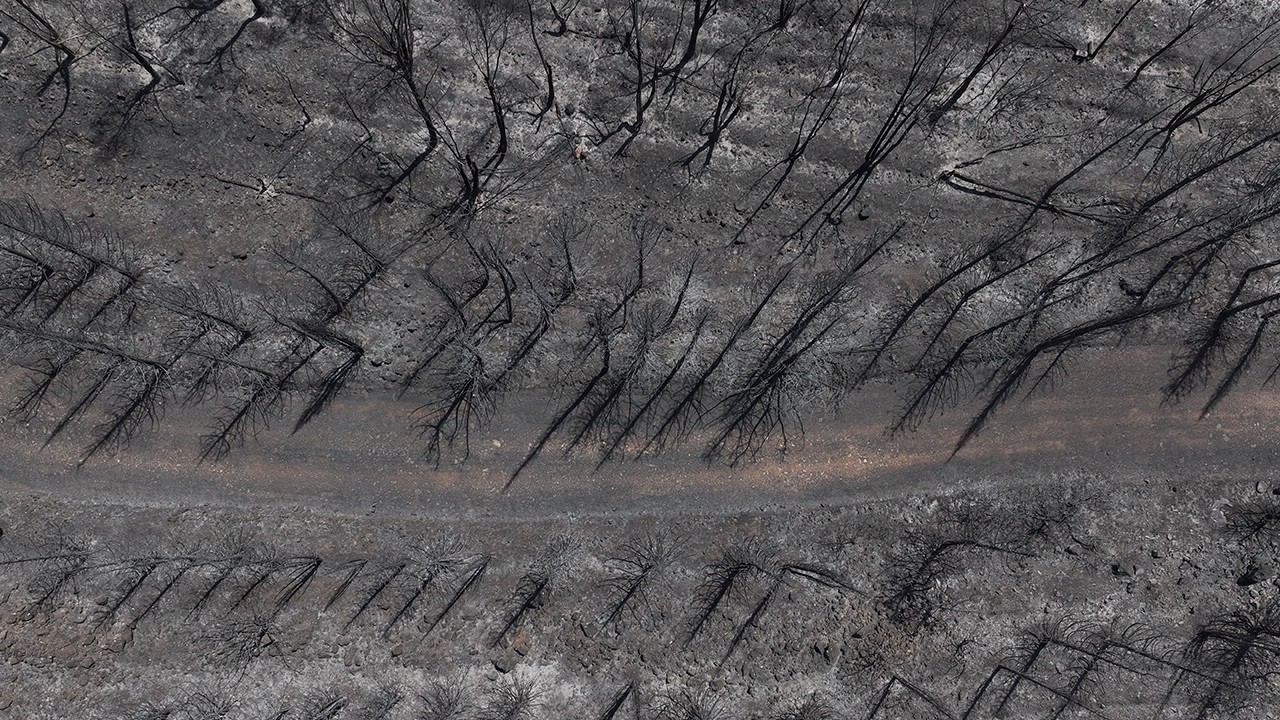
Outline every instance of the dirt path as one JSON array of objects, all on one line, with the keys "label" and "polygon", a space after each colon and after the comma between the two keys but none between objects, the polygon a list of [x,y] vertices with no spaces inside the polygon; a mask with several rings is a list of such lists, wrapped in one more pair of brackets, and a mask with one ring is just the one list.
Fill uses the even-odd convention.
[{"label": "dirt path", "polygon": [[595,474],[591,461],[563,458],[549,449],[506,494],[500,490],[538,430],[509,420],[533,415],[513,402],[487,435],[475,439],[468,463],[434,470],[416,454],[413,432],[403,426],[407,407],[376,399],[346,400],[297,437],[274,429],[223,462],[200,464],[196,460],[197,417],[172,412],[161,430],[138,441],[127,452],[74,470],[75,446],[59,444],[43,449],[41,428],[17,427],[0,451],[9,491],[43,491],[70,497],[152,505],[210,504],[308,506],[343,513],[383,512],[465,517],[752,509],[809,504],[838,504],[932,490],[982,477],[1015,475],[1025,480],[1062,472],[1154,469],[1181,470],[1190,477],[1229,468],[1235,478],[1266,472],[1280,456],[1280,404],[1270,395],[1245,389],[1208,418],[1198,422],[1199,398],[1171,408],[1160,408],[1159,394],[1168,352],[1140,347],[1084,358],[1054,393],[1036,397],[1001,412],[985,433],[948,463],[951,447],[973,410],[951,412],[908,437],[886,437],[887,409],[896,406],[894,391],[880,387],[857,395],[836,415],[806,423],[804,445],[783,459],[770,457],[738,469],[709,464],[685,452],[615,465]]}]

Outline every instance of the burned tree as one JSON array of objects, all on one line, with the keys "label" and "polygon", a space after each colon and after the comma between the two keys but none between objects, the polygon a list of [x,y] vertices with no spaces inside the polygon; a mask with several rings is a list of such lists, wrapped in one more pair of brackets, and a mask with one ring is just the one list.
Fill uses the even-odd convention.
[{"label": "burned tree", "polygon": [[1271,497],[1231,504],[1225,510],[1228,532],[1237,539],[1245,541],[1265,541],[1275,537],[1280,537],[1280,498]]},{"label": "burned tree", "polygon": [[732,639],[721,660],[722,664],[727,661],[753,628],[759,627],[763,617],[778,596],[784,594],[794,581],[801,580],[822,587],[839,591],[853,591],[852,586],[831,571],[810,563],[785,563],[775,567],[762,568],[766,577],[764,590],[759,596],[746,619],[739,624]]},{"label": "burned tree", "polygon": [[410,183],[417,169],[428,161],[441,144],[441,136],[432,96],[431,73],[424,77],[420,65],[420,53],[414,35],[414,17],[411,0],[338,0],[327,5],[339,44],[363,67],[388,87],[394,87],[408,103],[427,135],[423,148],[411,161],[402,165],[398,174],[385,185],[371,189],[369,205],[373,206],[390,198],[400,185]]},{"label": "burned tree", "polygon": [[719,558],[705,569],[703,581],[698,591],[697,614],[692,622],[685,644],[689,645],[697,638],[708,622],[731,596],[741,591],[742,587],[753,579],[766,575],[776,563],[776,548],[754,539],[749,539],[743,543],[726,548]]},{"label": "burned tree", "polygon": [[505,679],[492,689],[477,716],[481,720],[532,720],[537,717],[542,694],[536,682],[517,676],[512,676]]},{"label": "burned tree", "polygon": [[146,76],[146,82],[127,98],[122,106],[111,108],[107,116],[115,120],[115,127],[107,140],[108,148],[119,147],[125,134],[149,101],[155,105],[158,101],[157,95],[167,87],[163,84],[168,76],[170,83],[181,83],[182,79],[157,59],[153,51],[142,46],[138,39],[138,31],[145,23],[135,20],[136,13],[127,2],[120,2],[122,34],[104,37],[105,41],[135,65]]},{"label": "burned tree", "polygon": [[749,48],[744,47],[725,63],[718,73],[714,81],[715,105],[711,112],[702,122],[697,131],[705,140],[681,161],[681,165],[689,169],[702,156],[700,167],[704,169],[712,164],[713,156],[722,138],[734,121],[743,111],[745,104],[745,74],[749,71],[747,55]]},{"label": "burned tree", "polygon": [[686,691],[672,694],[660,700],[655,717],[661,720],[727,720],[732,715],[722,699],[708,692],[692,692]]},{"label": "burned tree", "polygon": [[447,601],[425,629],[424,634],[428,634],[438,626],[462,600],[467,593],[475,588],[483,578],[491,560],[489,556],[481,556],[472,560],[471,564],[462,572],[463,578]]},{"label": "burned tree", "polygon": [[[766,171],[751,184],[749,192],[765,184],[769,178],[774,178],[735,234],[735,240],[740,239],[758,216],[767,209],[794,172],[811,145],[838,115],[840,108],[850,89],[851,81],[848,76],[866,29],[867,14],[872,0],[863,0],[855,8],[824,62],[822,82],[809,90],[792,114],[792,123],[797,131],[786,154],[770,165]],[[784,2],[780,17],[790,14]]]},{"label": "burned tree", "polygon": [[1221,21],[1223,9],[1216,0],[1200,0],[1190,5],[1185,18],[1174,35],[1140,62],[1123,85],[1126,90],[1140,79],[1146,70],[1180,46],[1194,39],[1208,30]]},{"label": "burned tree", "polygon": [[892,619],[910,632],[917,633],[937,623],[955,605],[956,599],[941,591],[945,580],[963,569],[965,555],[977,553],[1016,561],[1033,557],[1069,527],[1086,498],[1076,489],[1057,497],[1046,498],[1038,502],[999,508],[984,507],[971,501],[959,500],[945,507],[929,528],[910,532],[888,558],[887,581],[881,592],[881,601]]},{"label": "burned tree", "polygon": [[207,646],[206,657],[215,664],[229,668],[242,675],[260,658],[280,655],[283,651],[278,645],[281,630],[268,619],[261,617],[239,617],[203,631],[199,636],[201,643]]},{"label": "burned tree", "polygon": [[1219,614],[1200,627],[1187,647],[1187,656],[1204,673],[1213,677],[1207,682],[1202,676],[1197,678],[1204,687],[1196,701],[1198,707],[1197,718],[1201,720],[1220,712],[1237,714],[1268,700],[1272,695],[1269,679],[1280,656],[1280,607],[1275,600],[1268,600],[1256,608]]},{"label": "burned tree", "polygon": [[[710,381],[754,329],[767,309],[771,309],[783,286],[795,268],[795,264],[789,264],[767,276],[763,289],[749,312],[735,320],[727,334],[714,350],[714,354],[692,376],[684,382],[673,402],[669,402],[662,415],[654,419],[657,428],[652,430],[639,454],[684,440],[700,420],[700,408],[714,389]],[[697,333],[688,347],[692,348],[697,339]]]},{"label": "burned tree", "polygon": [[524,627],[534,613],[546,605],[554,592],[577,572],[581,559],[582,546],[580,540],[570,535],[559,535],[552,538],[545,544],[527,572],[521,576],[506,604],[506,623],[494,635],[492,644],[496,646],[509,641],[508,637],[512,632]]},{"label": "burned tree", "polygon": [[936,123],[955,108],[970,90],[981,75],[985,72],[1004,54],[1021,41],[1024,34],[1032,31],[1039,23],[1035,15],[1039,14],[1035,4],[1019,0],[1014,5],[1007,1],[1001,3],[1002,24],[999,29],[987,42],[978,55],[948,95],[928,112],[927,119],[930,123]]},{"label": "burned tree", "polygon": [[755,456],[769,437],[778,432],[782,437],[782,452],[786,452],[788,440],[786,421],[788,413],[795,413],[793,394],[798,375],[817,375],[811,368],[807,374],[801,370],[809,359],[834,332],[843,320],[842,313],[835,311],[852,297],[855,279],[897,235],[900,228],[871,243],[837,270],[818,276],[798,304],[798,311],[779,333],[769,339],[751,362],[744,376],[736,380],[725,398],[712,407],[708,414],[715,414],[713,424],[719,428],[704,454],[708,458],[724,458],[732,464]]},{"label": "burned tree", "polygon": [[460,720],[468,710],[470,703],[465,683],[459,678],[451,680],[436,680],[429,683],[424,694],[420,695],[423,705],[422,720]]},{"label": "burned tree", "polygon": [[621,553],[607,562],[613,573],[604,582],[614,595],[608,614],[601,622],[601,626],[610,627],[621,622],[625,613],[634,614],[649,603],[651,590],[669,580],[675,568],[674,564],[684,555],[684,539],[660,533],[653,533],[623,547]]},{"label": "burned tree", "polygon": [[536,355],[556,316],[576,293],[579,280],[573,257],[574,247],[590,232],[588,226],[567,221],[552,230],[557,255],[544,272],[518,280],[509,268],[507,259],[495,246],[467,241],[464,271],[475,271],[450,283],[430,272],[427,280],[445,302],[444,313],[431,321],[436,333],[401,384],[405,392],[422,376],[431,399],[414,410],[415,426],[424,437],[426,456],[438,465],[444,450],[460,447],[462,460],[470,453],[470,434],[490,420],[499,399]]},{"label": "burned tree", "polygon": [[469,565],[475,566],[477,559],[470,556],[465,552],[460,541],[455,538],[449,538],[418,547],[409,572],[417,582],[416,586],[411,584],[411,591],[386,624],[382,632],[384,638],[389,637],[396,625],[407,618],[411,619],[416,605],[429,590],[439,585],[450,581],[457,576]]},{"label": "burned tree", "polygon": [[612,38],[619,44],[625,67],[619,71],[619,81],[629,99],[629,118],[614,122],[613,118],[595,116],[591,120],[596,132],[595,145],[602,145],[624,131],[627,136],[614,151],[615,156],[624,156],[644,129],[655,102],[664,94],[668,95],[698,71],[697,66],[685,74],[699,52],[699,44],[708,22],[719,9],[719,0],[681,0],[677,8],[669,9],[649,0],[629,0],[622,14],[609,16]]},{"label": "burned tree", "polygon": [[[512,113],[510,96],[518,92],[512,79],[508,77],[504,68],[516,18],[516,8],[503,0],[481,0],[471,6],[471,13],[460,29],[490,106],[491,119],[475,139],[464,145],[451,130],[444,135],[445,144],[452,155],[456,171],[460,175],[461,188],[448,212],[466,215],[474,213],[501,171],[511,149],[511,141],[508,121]],[[489,144],[492,137],[492,148],[482,160],[473,157]]]},{"label": "burned tree", "polygon": [[804,247],[808,248],[813,240],[813,225],[820,221],[832,225],[840,225],[844,215],[856,202],[876,172],[926,118],[928,106],[940,87],[947,68],[946,45],[958,12],[958,5],[952,0],[947,0],[928,10],[928,16],[921,19],[922,28],[913,28],[913,50],[908,70],[896,92],[890,99],[890,106],[884,110],[872,137],[864,146],[857,164],[822,199],[789,235],[789,239],[804,238]]},{"label": "burned tree", "polygon": [[[46,12],[41,11],[32,0],[15,0],[16,8],[0,9],[0,15],[33,39],[41,46],[39,52],[52,52],[54,66],[37,89],[36,95],[42,96],[51,90],[55,84],[61,87],[61,98],[57,112],[34,142],[28,146],[27,151],[36,149],[52,134],[59,123],[67,114],[71,106],[73,90],[72,69],[82,56],[69,44],[67,33],[54,25],[55,20]],[[7,34],[4,39],[4,46],[10,44]]]}]

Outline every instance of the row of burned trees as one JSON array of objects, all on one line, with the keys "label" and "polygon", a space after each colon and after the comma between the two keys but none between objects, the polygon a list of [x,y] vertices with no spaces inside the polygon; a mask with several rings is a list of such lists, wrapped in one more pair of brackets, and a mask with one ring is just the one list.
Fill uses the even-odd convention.
[{"label": "row of burned trees", "polygon": [[[135,638],[190,626],[201,661],[245,679],[249,669],[307,659],[309,651],[291,627],[319,621],[341,635],[430,647],[442,643],[510,647],[570,666],[576,653],[603,653],[602,668],[633,655],[621,646],[639,643],[643,663],[691,662],[710,676],[734,678],[793,635],[788,626],[833,638],[830,662],[848,666],[833,677],[882,680],[863,689],[867,717],[1127,717],[1130,709],[1154,717],[1227,717],[1264,708],[1276,695],[1271,678],[1280,659],[1280,604],[1273,598],[1206,613],[1183,640],[1150,624],[1109,623],[1063,616],[1020,629],[992,668],[985,650],[976,653],[981,673],[960,672],[974,684],[966,691],[949,691],[888,657],[893,647],[865,647],[862,631],[821,626],[829,600],[865,608],[903,632],[893,643],[924,642],[942,636],[964,616],[958,593],[989,587],[991,577],[1015,578],[1082,531],[1080,512],[1090,498],[1070,493],[1049,500],[993,510],[988,502],[950,500],[929,524],[907,532],[879,569],[864,567],[865,553],[841,554],[840,547],[855,539],[838,531],[810,557],[757,538],[743,539],[702,557],[680,537],[655,532],[623,544],[602,556],[572,535],[553,535],[514,569],[450,536],[411,546],[401,558],[292,555],[236,533],[211,544],[125,556],[53,528],[26,538],[7,533],[3,573],[23,587],[11,600],[20,622],[59,622],[58,607],[92,607],[84,628],[102,634],[127,626]],[[724,717],[734,709],[724,693],[674,693],[676,688],[632,678],[588,712],[601,718],[658,717],[684,706],[707,714],[673,717]],[[478,718],[517,695],[522,712],[534,712],[542,689],[517,669],[491,698],[472,697],[462,677],[436,688],[381,688],[392,706],[444,703],[440,688],[453,688],[449,707]],[[1229,506],[1227,532],[1244,544],[1274,542],[1280,504],[1266,500]],[[796,704],[788,717],[849,717],[825,690]],[[325,696],[333,717],[360,717],[368,702],[337,693]],[[962,645],[981,642],[971,636],[955,648],[956,657],[973,659]],[[566,635],[586,637],[585,646],[566,641]],[[644,644],[654,636],[666,650]],[[1003,573],[990,563],[1007,560]]]},{"label": "row of burned trees", "polygon": [[[974,690],[957,693],[934,692],[895,674],[871,698],[868,712],[843,707],[827,693],[794,691],[753,716],[773,720],[834,720],[838,718],[993,718],[1127,717],[1125,710],[1155,710],[1151,717],[1234,717],[1266,710],[1266,698],[1237,683],[1241,677],[1257,683],[1241,666],[1249,665],[1252,673],[1275,660],[1273,651],[1249,640],[1260,634],[1273,639],[1278,627],[1275,607],[1261,613],[1238,613],[1196,635],[1193,660],[1186,660],[1162,638],[1139,625],[1105,626],[1083,622],[1061,621],[1026,630],[1007,661],[998,665]],[[546,710],[555,688],[515,674],[492,683],[468,681],[465,676],[433,681],[418,689],[390,683],[375,691],[300,693],[298,699],[277,702],[272,718],[382,720],[409,713],[424,720],[532,720],[552,714]],[[703,689],[646,688],[632,683],[621,686],[613,697],[580,699],[574,710],[600,720],[634,716],[659,720],[728,720],[745,712],[737,699]],[[176,716],[199,720],[218,720],[235,715],[235,705],[227,694],[197,692],[187,699],[168,703],[149,702],[129,706],[124,717],[138,720]],[[1054,664],[1070,666],[1066,672],[1043,669]],[[957,704],[942,697],[956,694],[963,699]]]},{"label": "row of burned trees", "polygon": [[[1254,190],[1252,203],[1194,225],[1160,223],[1069,265],[1057,258],[1054,272],[1030,273],[1052,250],[1010,260],[1003,253],[1030,253],[1032,220],[898,304],[884,304],[870,278],[891,259],[905,230],[877,233],[820,271],[806,258],[783,263],[743,289],[716,288],[704,255],[660,253],[664,229],[638,220],[622,240],[604,241],[587,223],[563,222],[548,231],[542,255],[520,265],[503,239],[457,230],[393,243],[368,223],[336,218],[323,236],[275,257],[292,280],[279,297],[256,297],[193,278],[159,281],[117,241],[26,201],[0,205],[0,236],[5,281],[0,323],[12,346],[7,360],[25,371],[11,409],[16,418],[48,420],[50,443],[78,423],[92,426],[83,459],[121,447],[175,403],[218,407],[200,446],[200,458],[216,460],[291,411],[295,433],[321,414],[355,379],[390,361],[401,392],[421,400],[410,413],[427,457],[467,456],[471,434],[484,428],[509,390],[533,386],[552,389],[560,398],[510,480],[546,450],[596,452],[600,464],[698,441],[706,457],[735,463],[789,442],[798,434],[801,412],[838,403],[868,379],[901,372],[915,381],[892,431],[910,430],[975,389],[985,404],[956,444],[959,450],[1002,403],[1052,381],[1075,350],[1148,327],[1162,316],[1193,329],[1165,396],[1176,401],[1216,375],[1207,413],[1267,351],[1274,302],[1269,273],[1280,261],[1229,263],[1244,250],[1242,239],[1271,219],[1271,186]],[[1111,299],[1102,288],[1129,256],[1174,253],[1142,286]],[[410,276],[419,284],[409,293],[387,288]],[[378,360],[367,358],[369,341],[383,346]]]},{"label": "row of burned trees", "polygon": [[[673,624],[660,605],[680,603],[671,588],[688,580],[695,554],[680,537],[658,533],[625,544],[603,561],[604,574],[589,582],[593,558],[579,539],[563,534],[547,540],[529,559],[523,572],[500,568],[504,595],[493,604],[495,556],[475,552],[454,537],[416,545],[398,559],[360,557],[338,560],[310,554],[290,555],[273,550],[245,534],[234,534],[205,546],[127,556],[93,548],[85,541],[57,530],[43,533],[25,549],[11,551],[0,566],[21,583],[28,600],[16,604],[18,622],[41,620],[63,607],[75,608],[96,597],[87,626],[96,634],[123,628],[164,632],[175,621],[200,620],[200,639],[217,665],[240,672],[258,660],[286,651],[288,627],[303,617],[325,616],[341,634],[366,634],[381,640],[435,640],[438,627],[477,621],[459,608],[483,604],[491,609],[478,616],[489,628],[467,628],[462,636],[478,635],[486,647],[508,647],[519,637],[543,634],[548,605],[598,604],[596,617],[583,620],[584,632],[620,637]],[[784,560],[778,548],[751,541],[726,550],[705,569],[701,588],[688,608],[671,610],[689,621],[677,633],[687,647],[705,634],[711,619],[735,615],[742,595],[752,595],[751,612],[733,621],[731,637],[715,641],[723,664],[749,635],[767,635],[765,613],[795,591],[861,593],[834,572],[816,563]]]},{"label": "row of burned trees", "polygon": [[[566,453],[587,444],[603,448],[600,463],[678,444],[698,428],[719,423],[707,453],[741,459],[784,424],[791,386],[808,353],[836,327],[837,309],[874,251],[867,251],[836,272],[815,278],[792,267],[766,279],[762,292],[744,312],[715,311],[696,259],[657,269],[654,252],[663,232],[651,224],[637,223],[626,240],[629,257],[602,278],[585,279],[579,263],[590,261],[594,270],[613,260],[595,250],[588,225],[565,223],[551,231],[544,256],[521,269],[497,243],[454,233],[432,242],[390,245],[367,224],[333,223],[329,236],[277,257],[289,284],[279,297],[254,297],[194,279],[162,280],[113,240],[27,202],[0,204],[5,280],[0,323],[11,345],[8,360],[22,370],[12,411],[21,420],[48,419],[50,443],[79,423],[90,428],[83,459],[121,447],[176,403],[218,407],[200,448],[201,458],[216,459],[291,410],[295,433],[321,414],[356,377],[373,369],[359,337],[371,337],[366,322],[386,321],[372,341],[384,346],[376,365],[395,362],[401,390],[426,400],[411,412],[428,456],[437,460],[449,450],[466,456],[470,435],[490,419],[504,393],[536,379],[565,388],[566,400],[516,471],[524,468],[558,435]],[[413,335],[419,345],[389,359],[385,346]],[[747,374],[748,389],[724,386],[728,373]],[[408,277],[420,287],[401,297],[395,287]],[[415,269],[426,253],[432,266]]]},{"label": "row of burned trees", "polygon": [[[510,479],[546,452],[594,451],[602,464],[696,441],[707,458],[739,462],[799,438],[801,411],[837,404],[877,377],[910,383],[892,431],[912,431],[936,412],[975,397],[980,406],[956,447],[972,439],[1003,404],[1056,381],[1078,350],[1157,330],[1184,336],[1164,398],[1173,402],[1208,384],[1207,413],[1255,366],[1270,380],[1277,258],[1271,237],[1280,203],[1273,86],[1280,63],[1280,19],[1264,11],[1205,1],[1176,11],[1178,24],[1158,38],[1137,19],[1154,10],[1139,2],[1081,10],[1072,3],[918,3],[905,14],[874,3],[785,2],[765,12],[697,0],[668,4],[633,2],[594,13],[576,4],[479,3],[445,13],[457,26],[428,20],[436,8],[406,0],[252,3],[252,14],[229,24],[225,3],[56,7],[14,0],[0,58],[27,48],[51,64],[36,91],[64,93],[43,140],[72,112],[73,89],[87,58],[113,53],[144,70],[149,82],[126,100],[125,119],[151,109],[180,127],[183,104],[157,105],[191,67],[236,74],[232,61],[261,29],[257,52],[307,42],[339,57],[342,118],[325,122],[299,77],[264,89],[291,101],[265,105],[293,118],[276,142],[284,163],[261,179],[227,178],[228,185],[322,202],[327,227],[297,248],[271,250],[303,290],[263,299],[221,288],[216,277],[158,282],[130,250],[31,201],[2,206],[3,328],[27,377],[14,405],[20,418],[48,417],[51,441],[92,416],[85,458],[120,447],[176,401],[217,407],[200,445],[200,457],[217,459],[288,412],[299,431],[384,358],[381,346],[403,342],[394,364],[428,457],[467,456],[469,438],[498,413],[504,392],[529,385],[551,391],[557,400]],[[702,202],[722,204],[714,183],[692,182],[669,206],[640,210],[621,228],[595,227],[557,205],[549,228],[526,234],[490,223],[492,207],[525,212],[584,147],[633,156],[608,162],[667,165],[657,145],[641,154],[635,142],[694,106],[700,140],[675,165],[708,167],[725,138],[752,118],[746,97],[784,92],[765,85],[788,53],[805,59],[784,107],[779,156],[752,162],[723,242],[749,242],[747,259],[735,265],[716,250],[699,253],[672,218]],[[858,224],[886,169],[921,161],[946,167],[937,178],[917,178],[912,198],[932,194],[947,215],[931,224],[909,197],[899,217]],[[555,89],[575,85],[571,50],[599,58],[602,91],[569,104]],[[1098,86],[1080,120],[1062,117],[1063,92]],[[920,265],[930,269],[895,298],[877,278]],[[938,162],[937,145],[973,140],[974,156]],[[314,185],[278,191],[275,181],[290,166]],[[327,135],[336,124],[358,128],[357,139]],[[979,225],[955,222],[951,212],[991,219]],[[296,164],[319,153],[325,172]],[[832,180],[813,170],[824,162],[839,168]],[[982,123],[998,129],[989,137],[966,132]],[[418,281],[410,294],[394,288],[405,277]],[[776,249],[784,259],[754,269]]]},{"label": "row of burned trees", "polygon": [[[398,196],[425,203],[434,213],[471,215],[503,198],[525,194],[542,179],[594,147],[622,157],[657,126],[689,127],[696,144],[676,152],[675,166],[707,168],[736,124],[756,133],[761,123],[787,128],[766,136],[785,151],[750,168],[754,181],[738,200],[737,240],[750,232],[809,165],[846,154],[834,183],[806,188],[812,195],[789,226],[785,241],[810,245],[826,223],[841,223],[890,157],[921,151],[959,114],[958,124],[995,124],[1003,142],[970,137],[991,154],[1053,144],[1088,130],[1053,126],[1044,112],[1082,82],[1096,86],[1096,107],[1125,116],[1115,135],[1137,141],[1134,155],[1150,176],[1185,149],[1177,137],[1211,122],[1210,134],[1236,135],[1239,109],[1254,112],[1252,132],[1265,127],[1268,110],[1255,107],[1251,95],[1265,90],[1275,69],[1277,18],[1263,10],[1204,0],[1170,11],[1140,1],[1084,4],[1046,0],[972,3],[938,0],[902,7],[871,1],[782,0],[774,6],[725,7],[719,0],[636,0],[589,9],[578,0],[480,0],[457,6],[414,0],[253,0],[248,16],[235,19],[225,0],[179,3],[138,0],[68,7],[36,0],[16,0],[2,12],[12,33],[0,36],[0,52],[29,52],[45,62],[29,69],[35,95],[58,94],[47,125],[27,149],[38,149],[68,117],[77,91],[98,89],[77,75],[96,58],[119,70],[118,82],[143,81],[133,92],[112,92],[97,124],[111,128],[113,144],[143,112],[182,127],[183,101],[165,101],[166,91],[197,86],[209,73],[246,73],[234,64],[238,47],[257,35],[260,56],[274,47],[321,42],[319,68],[335,67],[333,97],[319,99],[299,69],[285,69],[281,85],[256,78],[258,92],[277,95],[272,106],[296,122],[279,146],[298,141],[278,174],[294,162],[309,133],[325,133],[317,119],[328,106],[346,109],[336,120],[359,128],[354,146],[346,135],[324,138],[342,148],[336,166],[364,189],[351,194],[372,206]],[[1060,182],[1039,198],[1007,189],[999,180],[947,173],[953,188],[1095,221],[1117,208],[1067,207],[1051,202]],[[1142,18],[1161,11],[1168,30],[1157,34]],[[355,158],[391,166],[375,179]],[[765,114],[770,107],[784,109],[784,120]]]}]

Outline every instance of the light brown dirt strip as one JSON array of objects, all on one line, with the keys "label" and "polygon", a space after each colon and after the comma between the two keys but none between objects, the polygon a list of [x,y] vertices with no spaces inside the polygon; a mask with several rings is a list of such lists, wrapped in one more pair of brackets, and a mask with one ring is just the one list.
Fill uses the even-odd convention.
[{"label": "light brown dirt strip", "polygon": [[166,417],[161,430],[141,439],[116,458],[96,459],[78,471],[74,445],[60,443],[44,449],[40,427],[16,427],[0,449],[3,481],[9,488],[144,504],[306,505],[342,512],[377,512],[456,516],[520,516],[637,511],[672,512],[847,502],[928,491],[986,476],[1022,476],[1184,467],[1202,473],[1227,464],[1237,474],[1266,471],[1280,455],[1280,402],[1267,392],[1245,388],[1205,420],[1198,420],[1199,397],[1172,407],[1161,407],[1160,394],[1169,354],[1161,349],[1133,348],[1082,358],[1059,388],[1000,410],[986,431],[948,462],[953,444],[976,408],[955,409],[912,434],[889,438],[884,430],[898,401],[892,388],[874,388],[856,395],[834,415],[805,422],[804,440],[783,458],[772,454],[738,468],[712,464],[684,451],[614,464],[596,474],[592,458],[563,458],[551,447],[505,494],[500,490],[539,430],[510,419],[544,416],[533,399],[513,400],[488,432],[473,440],[471,457],[463,464],[444,462],[438,470],[421,458],[404,417],[409,405],[371,398],[345,400],[299,436],[272,429],[223,461],[199,463],[195,443],[202,415],[181,411]]}]

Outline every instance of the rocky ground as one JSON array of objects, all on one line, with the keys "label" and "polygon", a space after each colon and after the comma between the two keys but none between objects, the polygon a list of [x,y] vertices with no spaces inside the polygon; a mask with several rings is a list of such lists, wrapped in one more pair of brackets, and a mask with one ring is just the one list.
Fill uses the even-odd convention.
[{"label": "rocky ground", "polygon": [[[72,707],[83,717],[444,717],[451,702],[470,717],[796,717],[1062,717],[1266,717],[1274,695],[1264,670],[1271,665],[1280,505],[1269,407],[1237,398],[1213,429],[1142,407],[1142,373],[1130,371],[1126,382],[1104,379],[1016,408],[1010,422],[1024,431],[987,439],[945,466],[946,433],[911,465],[894,467],[872,452],[830,463],[825,475],[790,461],[727,476],[690,460],[603,478],[571,463],[545,469],[508,494],[419,472],[415,482],[381,482],[394,468],[382,458],[329,462],[330,477],[307,485],[295,468],[311,453],[300,447],[263,451],[228,477],[184,462],[58,474],[58,461],[21,444],[10,452],[3,515],[4,652],[10,717],[59,717]],[[816,465],[839,449],[887,441],[848,419],[814,428],[809,450]],[[1115,440],[1091,434],[1104,417],[1113,419]],[[1037,438],[1054,433],[1077,452],[1067,453]],[[1106,390],[1128,413],[1096,405]]]},{"label": "rocky ground", "polygon": [[288,0],[0,0],[0,387],[7,409],[0,458],[0,716],[18,718],[389,720],[964,718],[1260,718],[1277,716],[1280,620],[1274,330],[1280,179],[1276,110],[1280,17],[1268,3],[950,0],[871,2]]},{"label": "rocky ground", "polygon": [[256,508],[177,503],[113,504],[15,492],[4,504],[4,708],[10,717],[61,717],[72,707],[82,717],[438,717],[446,700],[479,717],[503,717],[521,704],[520,717],[775,717],[805,706],[810,717],[1268,716],[1272,687],[1259,670],[1274,662],[1276,529],[1280,489],[1229,470],[1192,466],[1184,473],[1146,471],[967,477],[952,491],[814,507],[734,512],[576,513],[541,519],[444,520],[405,512],[341,514],[302,507]]}]

